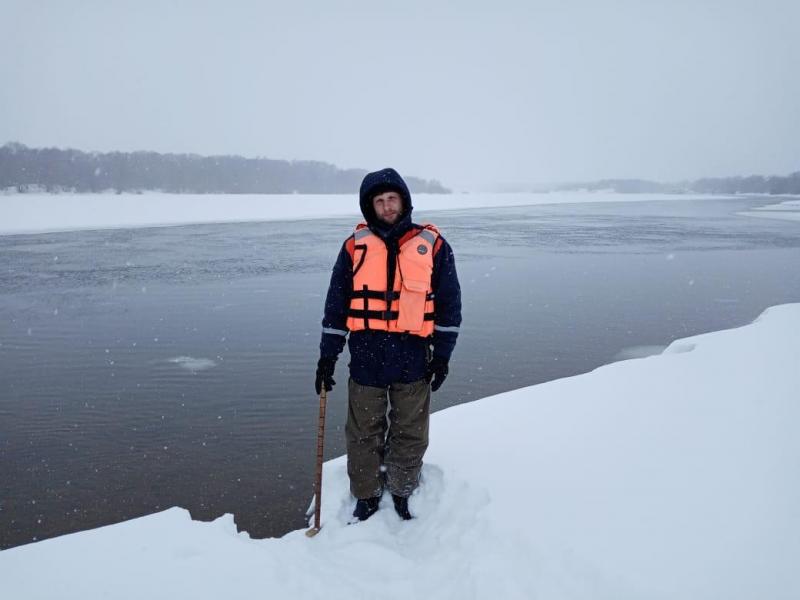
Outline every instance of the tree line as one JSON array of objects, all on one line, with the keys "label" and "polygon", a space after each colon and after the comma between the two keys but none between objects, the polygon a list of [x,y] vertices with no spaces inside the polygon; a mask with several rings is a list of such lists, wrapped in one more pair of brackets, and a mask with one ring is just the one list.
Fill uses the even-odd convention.
[{"label": "tree line", "polygon": [[713,178],[698,179],[692,183],[692,191],[707,193],[721,193],[725,194],[740,193],[775,194],[800,194],[800,171],[784,176],[764,176],[756,175],[745,177]]},{"label": "tree line", "polygon": [[[161,191],[171,193],[246,193],[254,194],[303,193],[351,193],[358,188],[367,171],[359,169],[340,169],[331,164],[315,161],[290,161],[234,156],[201,156],[193,154],[164,154],[146,151],[130,152],[89,153],[73,149],[31,148],[13,141],[0,147],[0,190],[10,190],[22,193],[33,191],[86,193],[108,191],[124,192]],[[407,177],[406,181],[414,193],[450,193],[438,181]]]},{"label": "tree line", "polygon": [[745,194],[800,194],[800,171],[784,176],[764,176],[760,175],[712,178],[703,178],[691,181],[686,181],[674,183],[664,183],[646,180],[634,179],[609,179],[583,183],[570,183],[557,186],[557,190],[572,190],[583,189],[591,191],[610,190],[620,193],[674,193]]}]

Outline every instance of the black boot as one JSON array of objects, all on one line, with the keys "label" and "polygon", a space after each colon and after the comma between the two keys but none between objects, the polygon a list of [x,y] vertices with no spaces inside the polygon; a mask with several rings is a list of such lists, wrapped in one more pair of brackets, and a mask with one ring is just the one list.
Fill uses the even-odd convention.
[{"label": "black boot", "polygon": [[379,507],[380,497],[372,497],[374,498],[362,499],[358,499],[354,510],[353,515],[356,521],[365,521],[377,511]]},{"label": "black boot", "polygon": [[410,513],[408,507],[408,498],[392,494],[395,509],[400,518],[404,520],[410,520],[414,517]]}]

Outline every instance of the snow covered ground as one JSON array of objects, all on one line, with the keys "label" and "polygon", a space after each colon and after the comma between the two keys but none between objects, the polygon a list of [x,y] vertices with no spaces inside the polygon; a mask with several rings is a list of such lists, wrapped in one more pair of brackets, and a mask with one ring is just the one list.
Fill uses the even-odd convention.
[{"label": "snow covered ground", "polygon": [[660,355],[610,364],[586,374],[497,395],[434,414],[422,486],[410,500],[414,521],[401,522],[385,497],[380,511],[368,522],[346,526],[351,506],[343,458],[326,462],[323,498],[323,530],[311,540],[298,530],[280,539],[254,540],[236,532],[231,515],[210,523],[194,522],[179,508],[96,530],[69,535],[0,552],[0,599],[156,598],[328,598],[479,598],[614,599],[795,599],[800,597],[800,464],[800,303],[772,307],[749,326],[677,340]]},{"label": "snow covered ground", "polygon": [[799,199],[788,200],[775,204],[759,207],[750,211],[741,212],[736,214],[746,216],[784,220],[800,221],[800,200]]},{"label": "snow covered ground", "polygon": [[[125,228],[170,225],[280,220],[360,215],[357,194],[341,195],[184,195],[150,193],[141,195],[91,194],[80,195],[64,194],[21,194],[0,196],[0,234],[32,233],[92,229]],[[608,192],[557,192],[559,193],[414,195],[414,204],[417,211],[457,209],[483,207],[590,202],[627,202],[653,200],[719,199],[726,196],[645,194],[620,194]]]}]

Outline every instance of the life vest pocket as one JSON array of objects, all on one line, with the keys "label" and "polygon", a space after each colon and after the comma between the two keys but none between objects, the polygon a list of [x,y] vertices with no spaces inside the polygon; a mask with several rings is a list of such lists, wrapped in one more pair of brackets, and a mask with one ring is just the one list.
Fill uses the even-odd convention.
[{"label": "life vest pocket", "polygon": [[397,329],[413,332],[419,331],[423,328],[425,313],[426,298],[428,290],[428,282],[422,281],[403,279],[399,302],[399,313],[397,321]]}]

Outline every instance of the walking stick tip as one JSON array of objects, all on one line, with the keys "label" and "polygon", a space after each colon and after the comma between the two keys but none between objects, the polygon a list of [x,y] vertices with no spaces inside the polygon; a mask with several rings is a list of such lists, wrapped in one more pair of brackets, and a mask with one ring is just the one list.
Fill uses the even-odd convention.
[{"label": "walking stick tip", "polygon": [[312,527],[305,532],[306,537],[312,538],[318,534],[320,530],[321,529],[315,528],[317,527]]}]

